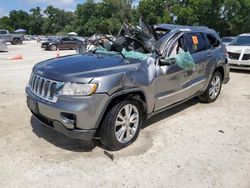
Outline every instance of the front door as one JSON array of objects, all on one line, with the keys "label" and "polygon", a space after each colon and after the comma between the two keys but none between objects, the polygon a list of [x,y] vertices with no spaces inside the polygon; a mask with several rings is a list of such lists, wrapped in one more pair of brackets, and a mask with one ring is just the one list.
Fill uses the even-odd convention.
[{"label": "front door", "polygon": [[155,110],[159,110],[166,107],[181,101],[189,98],[193,96],[203,89],[206,80],[205,73],[205,68],[210,58],[210,53],[208,52],[205,40],[201,33],[186,32],[175,40],[167,45],[170,53],[166,54],[168,56],[176,56],[181,53],[185,52],[189,52],[194,60],[195,66],[194,70],[185,70],[180,67],[176,64],[168,66],[159,66],[158,71],[158,77],[156,80],[156,85]]},{"label": "front door", "polygon": [[[166,107],[178,102],[182,100],[186,97],[185,92],[192,77],[193,73],[193,71],[189,70],[185,70],[176,64],[171,64],[173,65],[163,66],[158,66],[157,69],[157,76],[155,84],[155,93],[156,91],[155,100],[155,111],[159,110]],[[182,36],[178,36],[178,37],[172,40],[166,45],[170,50],[169,54],[165,55],[173,57],[185,50],[185,44],[184,37]]]}]

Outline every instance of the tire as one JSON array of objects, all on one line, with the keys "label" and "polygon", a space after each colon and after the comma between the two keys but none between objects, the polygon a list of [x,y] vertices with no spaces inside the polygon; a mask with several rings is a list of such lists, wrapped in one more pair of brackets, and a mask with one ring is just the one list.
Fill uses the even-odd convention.
[{"label": "tire", "polygon": [[[131,99],[127,99],[116,104],[107,112],[102,125],[100,135],[101,142],[104,146],[106,148],[113,151],[118,150],[119,150],[128,146],[134,142],[137,138],[139,134],[141,126],[142,120],[142,109],[140,103],[135,100]],[[130,120],[132,122],[129,122],[129,118]],[[130,111],[130,116],[129,114]]]},{"label": "tire", "polygon": [[13,45],[17,45],[22,43],[20,39],[16,38],[15,38],[12,43]]},{"label": "tire", "polygon": [[51,45],[50,48],[50,50],[55,51],[57,50],[57,46],[55,45]]},{"label": "tire", "polygon": [[211,103],[215,101],[219,97],[222,85],[222,77],[220,72],[216,71],[217,72],[214,72],[212,77],[205,92],[201,95],[200,94],[199,99],[203,102],[207,103]]}]

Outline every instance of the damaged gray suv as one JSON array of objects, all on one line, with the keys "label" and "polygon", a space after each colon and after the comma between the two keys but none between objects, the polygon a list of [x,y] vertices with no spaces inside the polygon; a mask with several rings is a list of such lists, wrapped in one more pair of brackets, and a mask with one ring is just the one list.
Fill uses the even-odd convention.
[{"label": "damaged gray suv", "polygon": [[91,141],[97,137],[106,148],[112,150],[118,150],[127,146],[134,142],[138,136],[143,120],[197,96],[204,102],[210,103],[215,101],[219,96],[222,84],[229,82],[229,69],[225,48],[216,32],[206,27],[199,27],[179,26],[164,24],[152,27],[147,24],[141,19],[139,25],[135,27],[124,23],[123,27],[117,36],[113,37],[101,35],[94,40],[88,41],[80,49],[80,54],[67,56],[48,60],[39,63],[34,66],[29,83],[26,88],[27,104],[33,115],[49,127],[71,138]]}]

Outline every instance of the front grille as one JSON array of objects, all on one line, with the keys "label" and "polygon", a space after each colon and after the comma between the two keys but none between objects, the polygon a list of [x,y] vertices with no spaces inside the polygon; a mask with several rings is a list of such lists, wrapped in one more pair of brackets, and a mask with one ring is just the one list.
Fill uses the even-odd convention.
[{"label": "front grille", "polygon": [[244,54],[242,60],[250,60],[250,54]]},{"label": "front grille", "polygon": [[240,56],[240,55],[241,54],[237,53],[228,52],[229,58],[235,60],[239,60]]},{"label": "front grille", "polygon": [[56,93],[58,88],[62,85],[62,82],[60,82],[44,78],[40,76],[33,74],[32,74],[30,79],[29,86],[30,90],[37,96],[43,99],[51,102],[55,102],[57,101],[57,97]]}]

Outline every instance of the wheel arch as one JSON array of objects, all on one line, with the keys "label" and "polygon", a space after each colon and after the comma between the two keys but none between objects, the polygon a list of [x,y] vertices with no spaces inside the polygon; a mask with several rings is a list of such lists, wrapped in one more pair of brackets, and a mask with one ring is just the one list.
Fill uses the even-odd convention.
[{"label": "wheel arch", "polygon": [[141,104],[143,116],[143,118],[146,117],[147,111],[147,104],[145,95],[143,91],[139,89],[130,89],[125,91],[124,91],[113,94],[110,98],[103,110],[96,124],[97,131],[96,132],[96,136],[99,136],[100,131],[102,124],[104,118],[109,109],[113,107],[113,106],[121,101],[128,99],[133,99],[137,101]]},{"label": "wheel arch", "polygon": [[16,39],[21,41],[21,38],[17,37],[14,37],[12,41],[16,40]]},{"label": "wheel arch", "polygon": [[12,41],[13,44],[19,44],[14,42],[15,40],[19,40],[20,43],[22,43],[22,42],[21,38],[17,37],[14,37]]},{"label": "wheel arch", "polygon": [[222,82],[224,80],[225,76],[225,72],[223,66],[219,66],[217,67],[216,67],[213,73],[217,71],[221,74],[222,78]]}]

